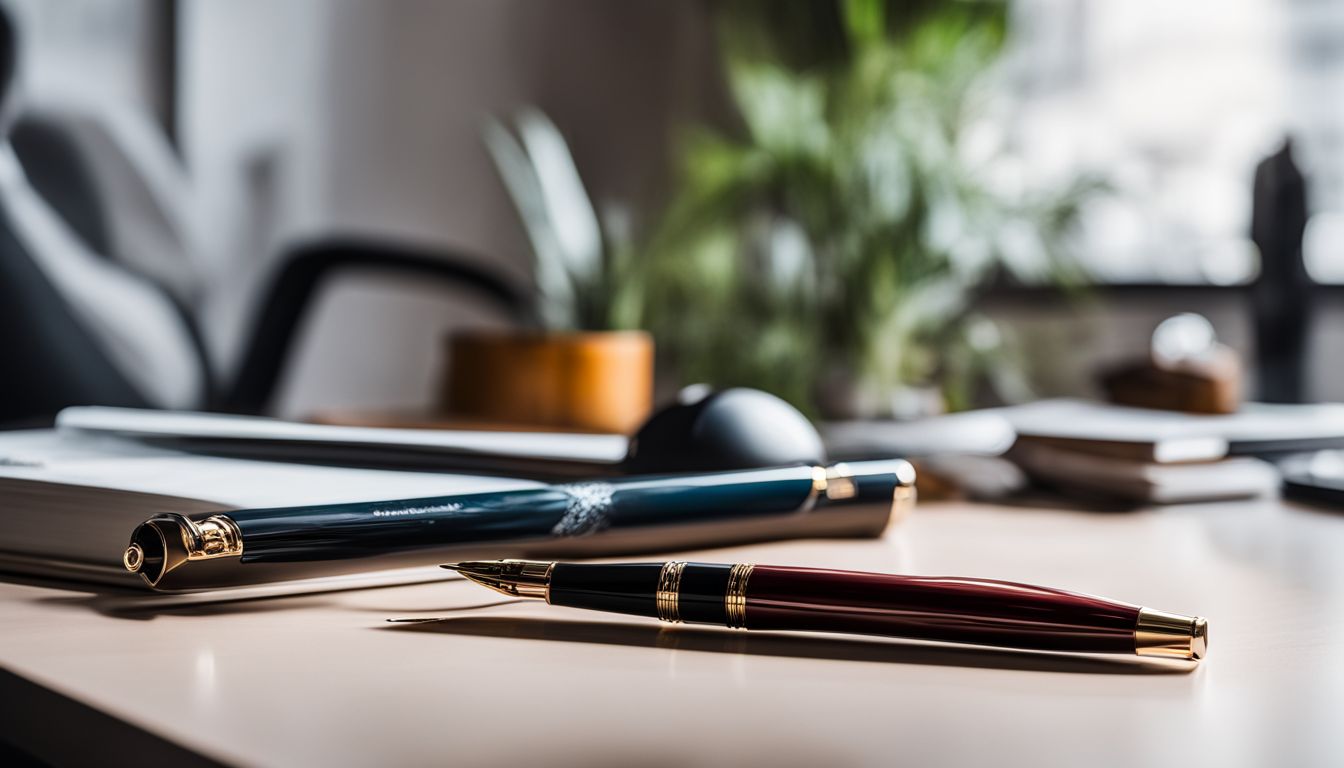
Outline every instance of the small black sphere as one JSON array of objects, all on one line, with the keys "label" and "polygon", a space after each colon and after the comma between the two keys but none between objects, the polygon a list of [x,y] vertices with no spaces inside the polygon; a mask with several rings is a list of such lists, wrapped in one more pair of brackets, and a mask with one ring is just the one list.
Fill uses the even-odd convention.
[{"label": "small black sphere", "polygon": [[678,402],[655,413],[634,436],[622,469],[634,474],[730,470],[802,464],[825,464],[825,449],[817,430],[803,414],[782,399],[762,391],[740,387],[713,393],[699,387],[684,392]]}]

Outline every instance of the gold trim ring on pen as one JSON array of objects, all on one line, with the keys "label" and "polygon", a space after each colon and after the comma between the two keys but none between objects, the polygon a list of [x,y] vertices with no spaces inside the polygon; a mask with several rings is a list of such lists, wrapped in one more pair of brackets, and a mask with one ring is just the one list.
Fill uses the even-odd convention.
[{"label": "gold trim ring on pen", "polygon": [[748,580],[754,568],[754,564],[746,563],[739,563],[732,566],[729,574],[727,587],[725,595],[725,623],[728,628],[740,628],[745,625],[746,605],[746,592]]},{"label": "gold trim ring on pen", "polygon": [[681,621],[679,614],[679,592],[682,575],[687,563],[683,561],[670,561],[663,564],[659,577],[655,598],[657,617],[663,621],[677,623]]}]

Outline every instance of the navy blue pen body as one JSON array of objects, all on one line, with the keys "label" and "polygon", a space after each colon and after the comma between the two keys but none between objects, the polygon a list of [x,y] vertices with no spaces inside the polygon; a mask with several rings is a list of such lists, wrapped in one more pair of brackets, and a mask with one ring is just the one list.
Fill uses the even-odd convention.
[{"label": "navy blue pen body", "polygon": [[805,511],[814,499],[812,467],[800,466],[681,477],[644,477],[442,497],[287,508],[241,510],[229,514],[243,534],[243,562],[290,562],[352,558],[439,547],[582,536],[606,530],[789,514]]}]

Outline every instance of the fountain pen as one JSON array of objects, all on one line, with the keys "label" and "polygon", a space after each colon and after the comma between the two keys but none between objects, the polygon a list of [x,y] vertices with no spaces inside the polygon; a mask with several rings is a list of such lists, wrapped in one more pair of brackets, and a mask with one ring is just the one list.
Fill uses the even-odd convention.
[{"label": "fountain pen", "polygon": [[726,625],[730,628],[835,632],[1046,651],[1129,654],[1197,661],[1206,655],[1208,632],[1205,618],[1180,615],[1058,589],[977,578],[915,576],[749,564],[665,563],[587,564],[499,559],[442,565],[472,581],[510,596],[543,599],[549,604],[656,618],[663,621]]}]

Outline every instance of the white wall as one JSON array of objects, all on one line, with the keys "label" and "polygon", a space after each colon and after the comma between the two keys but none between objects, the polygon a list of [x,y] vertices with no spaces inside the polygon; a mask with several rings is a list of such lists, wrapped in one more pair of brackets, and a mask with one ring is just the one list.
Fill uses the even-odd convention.
[{"label": "white wall", "polygon": [[[572,143],[580,169],[596,198],[628,200],[647,211],[665,187],[671,134],[685,118],[725,114],[705,4],[617,0],[431,2],[427,0],[347,1],[186,0],[181,10],[180,121],[184,152],[209,212],[218,298],[211,304],[209,331],[226,365],[235,355],[259,276],[289,242],[324,234],[354,233],[431,246],[490,263],[521,280],[527,280],[527,249],[517,219],[478,140],[482,117],[534,103],[549,112]],[[442,328],[481,318],[423,292],[405,296],[396,284],[336,286],[304,331],[304,343],[284,385],[278,411],[295,416],[319,407],[424,407],[442,362],[434,339]]]},{"label": "white wall", "polygon": [[167,76],[161,65],[161,19],[155,13],[154,3],[143,0],[2,0],[1,5],[10,13],[18,29],[21,87],[25,95],[78,103],[135,105],[162,117],[165,106],[160,90]]}]

